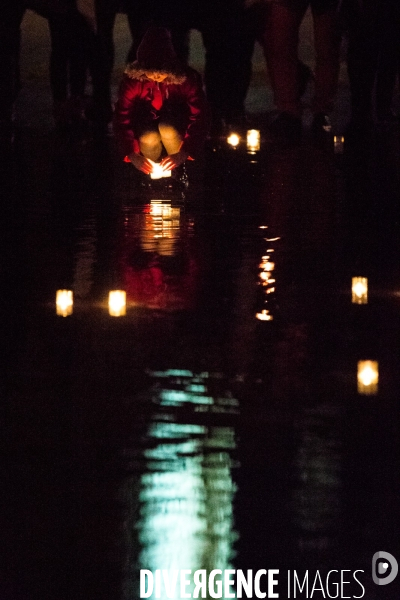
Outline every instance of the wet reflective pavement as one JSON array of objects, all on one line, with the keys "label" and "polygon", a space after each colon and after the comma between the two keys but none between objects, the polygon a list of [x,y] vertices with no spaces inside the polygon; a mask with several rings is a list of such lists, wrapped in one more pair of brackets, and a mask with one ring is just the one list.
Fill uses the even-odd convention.
[{"label": "wet reflective pavement", "polygon": [[[75,140],[26,130],[18,136],[5,168],[2,231],[2,416],[5,424],[2,453],[2,577],[10,598],[138,599],[140,569],[274,569],[299,571],[363,570],[364,598],[398,598],[399,585],[377,586],[371,582],[371,557],[380,549],[399,556],[399,439],[398,402],[400,342],[399,203],[399,152],[397,135],[376,136],[366,147],[346,147],[342,155],[307,138],[299,147],[277,147],[266,143],[256,154],[215,141],[209,144],[202,163],[189,169],[190,185],[184,194],[161,187],[155,192],[139,188],[131,166],[118,163],[112,141]],[[357,363],[365,359],[379,362],[379,383],[375,394],[360,393],[357,386]],[[55,296],[58,289],[73,290],[73,313],[67,317],[56,316]],[[368,304],[351,303],[351,277],[368,277]],[[109,316],[108,291],[126,290],[126,316]],[[285,584],[279,584],[280,597],[287,597]]]},{"label": "wet reflective pavement", "polygon": [[[400,457],[399,424],[400,297],[399,226],[400,151],[398,130],[378,132],[361,143],[315,142],[307,135],[297,148],[269,143],[262,118],[251,123],[262,130],[262,149],[248,154],[244,140],[234,149],[223,140],[211,139],[200,162],[188,165],[189,189],[154,184],[153,190],[141,187],[132,167],[118,161],[113,138],[52,132],[52,128],[23,122],[12,147],[1,146],[2,217],[1,222],[1,435],[0,600],[136,600],[139,596],[139,570],[280,569],[279,598],[307,597],[287,589],[287,570],[310,574],[309,597],[362,597],[368,600],[399,600],[399,579],[380,587],[371,581],[371,560],[375,552],[386,551],[400,559],[399,536]],[[317,570],[325,583],[328,570],[346,571],[341,592],[311,590]],[[68,317],[56,315],[56,290],[72,290],[74,303]],[[109,315],[109,291],[126,291],[125,316]],[[362,281],[352,294],[352,277],[368,278],[368,302],[363,304]],[[377,361],[379,373],[377,382],[370,362],[358,376],[359,361]],[[365,593],[351,576],[358,569]]]}]

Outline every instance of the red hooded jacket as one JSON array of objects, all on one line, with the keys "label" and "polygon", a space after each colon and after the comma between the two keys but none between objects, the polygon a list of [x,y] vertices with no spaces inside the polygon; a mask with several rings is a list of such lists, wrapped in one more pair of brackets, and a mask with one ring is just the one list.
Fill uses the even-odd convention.
[{"label": "red hooded jacket", "polygon": [[[178,59],[173,47],[169,31],[161,27],[150,27],[145,34],[137,50],[137,60],[127,66],[120,88],[119,96],[115,109],[115,130],[121,151],[124,157],[132,153],[139,153],[139,138],[149,120],[167,117],[172,123],[179,122],[178,128],[183,137],[181,149],[187,153],[190,158],[194,158],[201,148],[208,132],[209,122],[209,111],[200,76],[195,70],[183,66]],[[160,72],[168,75],[160,84],[148,78],[145,72]],[[140,128],[140,132],[135,131],[135,127]]]},{"label": "red hooded jacket", "polygon": [[138,66],[136,61],[127,67],[120,87],[118,100],[115,107],[115,117],[114,122],[117,139],[123,156],[140,151],[138,137],[134,129],[134,116],[135,108],[140,104],[142,112],[144,104],[150,118],[157,119],[167,102],[169,110],[178,110],[184,105],[186,114],[188,115],[186,128],[181,149],[187,153],[190,158],[195,158],[206,138],[209,127],[209,110],[202,84],[201,76],[193,69],[187,66],[181,74],[169,73],[166,79],[160,83],[149,80],[144,73]]}]

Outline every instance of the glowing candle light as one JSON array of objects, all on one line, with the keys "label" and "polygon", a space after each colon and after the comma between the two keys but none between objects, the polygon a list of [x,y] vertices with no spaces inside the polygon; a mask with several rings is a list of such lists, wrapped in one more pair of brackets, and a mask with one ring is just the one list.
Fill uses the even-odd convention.
[{"label": "glowing candle light", "polygon": [[344,150],[344,141],[345,141],[343,136],[334,136],[333,140],[334,142],[334,153],[337,154],[342,154]]},{"label": "glowing candle light", "polygon": [[73,293],[71,290],[61,289],[56,291],[56,314],[65,317],[71,315],[73,312]]},{"label": "glowing candle light", "polygon": [[378,383],[379,379],[378,362],[376,361],[367,360],[365,361],[358,361],[357,382],[358,393],[365,395],[376,395],[378,391]]},{"label": "glowing candle light", "polygon": [[114,316],[117,317],[126,315],[126,292],[121,290],[115,290],[109,292],[109,312],[110,316]]},{"label": "glowing candle light", "polygon": [[271,315],[269,310],[265,309],[258,313],[256,313],[256,318],[259,320],[265,321],[269,321],[273,320],[273,316]]},{"label": "glowing candle light", "polygon": [[148,159],[149,161],[152,165],[152,171],[149,176],[153,179],[158,179],[166,177],[171,177],[171,170],[166,170],[158,163],[156,163]]},{"label": "glowing candle light", "polygon": [[229,144],[233,147],[237,147],[240,142],[240,136],[235,133],[231,133],[228,137],[227,140],[228,144]]},{"label": "glowing candle light", "polygon": [[248,130],[247,133],[247,149],[249,153],[255,153],[255,152],[260,150],[260,131],[258,130]]},{"label": "glowing candle light", "polygon": [[368,304],[368,279],[364,277],[352,277],[352,303],[361,304]]}]

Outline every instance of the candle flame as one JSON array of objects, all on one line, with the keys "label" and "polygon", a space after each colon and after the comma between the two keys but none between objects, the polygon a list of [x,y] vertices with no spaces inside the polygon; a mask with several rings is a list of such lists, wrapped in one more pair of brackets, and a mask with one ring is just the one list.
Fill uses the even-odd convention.
[{"label": "candle flame", "polygon": [[247,133],[247,147],[248,151],[253,152],[259,151],[260,149],[260,131],[258,130],[248,130]]},{"label": "candle flame", "polygon": [[228,136],[227,141],[231,146],[236,147],[240,142],[240,136],[235,133],[233,133]]},{"label": "candle flame", "polygon": [[73,293],[71,290],[61,289],[56,291],[56,314],[65,317],[71,315],[73,312]]},{"label": "candle flame", "polygon": [[148,159],[149,161],[152,165],[152,171],[149,176],[153,179],[158,179],[166,177],[171,177],[171,170],[166,170],[158,163],[156,163]]},{"label": "candle flame", "polygon": [[358,364],[357,380],[358,384],[358,393],[366,395],[371,395],[376,394],[378,390],[379,374],[378,365],[377,361],[366,360],[368,361],[359,361]]},{"label": "candle flame", "polygon": [[361,304],[367,304],[368,300],[368,279],[364,277],[352,277],[352,303]]},{"label": "candle flame", "polygon": [[109,312],[110,316],[114,316],[117,317],[126,315],[126,292],[122,290],[114,290],[109,292]]}]

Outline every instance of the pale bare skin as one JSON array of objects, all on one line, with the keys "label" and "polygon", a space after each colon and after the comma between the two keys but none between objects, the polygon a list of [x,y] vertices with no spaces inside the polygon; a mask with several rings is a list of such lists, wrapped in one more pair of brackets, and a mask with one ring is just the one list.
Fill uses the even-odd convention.
[{"label": "pale bare skin", "polygon": [[158,72],[145,71],[145,74],[147,78],[151,80],[159,83],[163,81],[167,78],[168,75],[166,73]]},{"label": "pale bare skin", "polygon": [[152,172],[152,168],[153,168],[151,164],[146,157],[141,154],[137,153],[132,153],[128,156],[132,164],[139,170],[148,175]]},{"label": "pale bare skin", "polygon": [[176,153],[169,155],[162,160],[160,164],[166,170],[172,170],[179,166],[179,165],[183,164],[188,157],[187,153],[181,150]]},{"label": "pale bare skin", "polygon": [[[166,170],[172,170],[184,163],[188,156],[186,152],[181,150],[182,140],[171,128],[166,128],[161,130],[160,135],[160,152],[161,154],[161,141],[167,151],[168,155],[159,164]],[[158,149],[151,152],[146,148],[145,142],[141,142],[141,153],[133,153],[129,155],[129,159],[136,168],[146,174],[152,173],[152,166],[148,159],[149,158],[157,163],[157,157],[154,156],[154,152],[157,153]],[[165,73],[159,72],[146,71],[145,74],[147,78],[158,83],[162,82],[169,76]],[[153,156],[149,156],[152,152]]]}]

